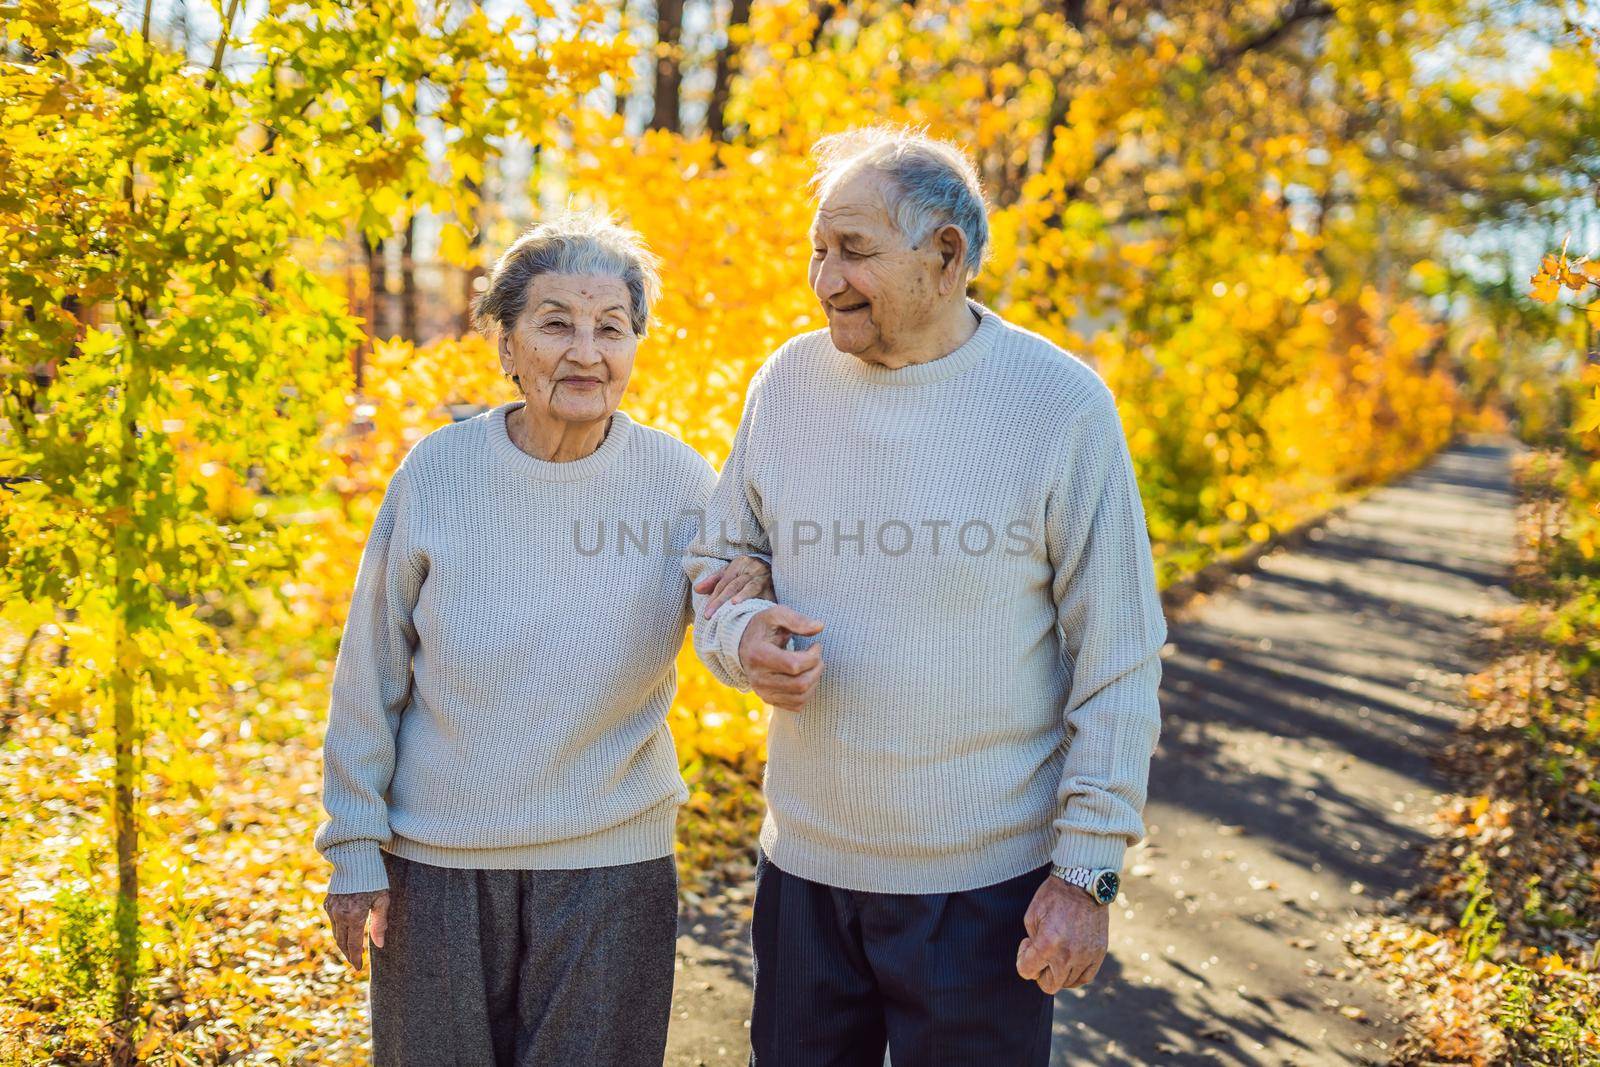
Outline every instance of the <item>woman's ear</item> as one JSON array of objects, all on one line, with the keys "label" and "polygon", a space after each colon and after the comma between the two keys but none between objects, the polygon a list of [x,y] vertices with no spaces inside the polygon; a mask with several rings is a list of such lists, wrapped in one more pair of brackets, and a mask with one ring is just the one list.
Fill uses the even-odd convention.
[{"label": "woman's ear", "polygon": [[509,331],[502,327],[497,333],[497,350],[503,373],[510,374],[514,370],[509,341]]},{"label": "woman's ear", "polygon": [[960,227],[953,224],[945,224],[935,233],[933,246],[940,256],[939,288],[942,295],[958,289],[965,292],[965,278],[967,247],[966,235]]}]

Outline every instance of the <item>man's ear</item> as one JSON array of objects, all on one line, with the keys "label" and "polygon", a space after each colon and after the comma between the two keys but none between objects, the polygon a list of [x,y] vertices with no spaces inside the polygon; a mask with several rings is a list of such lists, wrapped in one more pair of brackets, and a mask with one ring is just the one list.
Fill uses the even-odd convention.
[{"label": "man's ear", "polygon": [[946,294],[955,289],[964,289],[965,262],[967,254],[967,239],[963,229],[953,224],[945,224],[934,234],[933,247],[940,255],[940,267],[939,286],[941,293]]}]

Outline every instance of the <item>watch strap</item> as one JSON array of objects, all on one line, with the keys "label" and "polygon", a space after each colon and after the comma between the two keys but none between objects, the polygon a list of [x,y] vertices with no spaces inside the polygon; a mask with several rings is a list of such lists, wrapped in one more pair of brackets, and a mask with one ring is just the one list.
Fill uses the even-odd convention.
[{"label": "watch strap", "polygon": [[[1109,869],[1096,869],[1079,866],[1067,866],[1059,864],[1051,864],[1051,874],[1060,879],[1083,890],[1095,904],[1105,906],[1111,900],[1101,900],[1096,884],[1102,875],[1116,873]],[[1116,882],[1112,881],[1112,893],[1115,894]]]}]

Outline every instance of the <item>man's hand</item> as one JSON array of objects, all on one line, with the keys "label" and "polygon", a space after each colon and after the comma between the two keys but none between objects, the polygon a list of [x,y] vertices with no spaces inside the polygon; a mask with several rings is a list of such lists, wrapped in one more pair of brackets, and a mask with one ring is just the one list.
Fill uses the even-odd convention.
[{"label": "man's hand", "polygon": [[1017,971],[1023,978],[1035,980],[1042,990],[1051,996],[1063,988],[1085,986],[1098,972],[1108,950],[1109,908],[1096,903],[1086,891],[1050,874],[1034,896],[1024,919],[1027,936],[1021,941],[1017,958]]},{"label": "man's hand", "polygon": [[324,901],[324,909],[331,919],[336,944],[352,966],[359,972],[361,968],[369,911],[372,919],[371,938],[376,947],[383,947],[390,896],[387,890],[342,894],[329,894]]},{"label": "man's hand", "polygon": [[750,619],[742,635],[739,648],[740,661],[753,689],[767,702],[780,710],[799,711],[809,698],[823,667],[820,641],[801,651],[788,651],[784,647],[791,635],[812,636],[821,633],[825,625],[782,604],[760,611]]},{"label": "man's hand", "polygon": [[775,600],[770,567],[763,559],[751,556],[738,556],[721,570],[703,577],[693,585],[695,593],[709,594],[709,598],[702,606],[702,617],[710,619],[723,604],[735,604],[754,596],[762,599]]}]

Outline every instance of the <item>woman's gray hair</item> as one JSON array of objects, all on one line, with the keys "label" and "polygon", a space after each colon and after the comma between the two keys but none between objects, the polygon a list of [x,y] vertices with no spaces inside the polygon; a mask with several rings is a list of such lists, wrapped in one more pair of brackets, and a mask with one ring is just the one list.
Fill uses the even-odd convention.
[{"label": "woman's gray hair", "polygon": [[818,199],[825,198],[836,183],[860,168],[868,168],[885,176],[888,207],[897,227],[913,246],[920,245],[936,228],[953,224],[961,229],[967,240],[966,263],[972,273],[978,272],[989,250],[988,208],[977,171],[966,152],[956,143],[933,138],[920,130],[905,126],[877,125],[819,138],[812,151],[818,165],[811,182]]},{"label": "woman's gray hair", "polygon": [[659,296],[658,258],[647,248],[640,234],[593,210],[560,214],[528,228],[499,258],[488,277],[486,288],[474,303],[474,321],[479,330],[487,334],[497,326],[502,330],[511,330],[525,310],[530,283],[542,274],[594,275],[613,276],[625,282],[631,298],[630,321],[635,335],[645,337],[651,305]]}]

